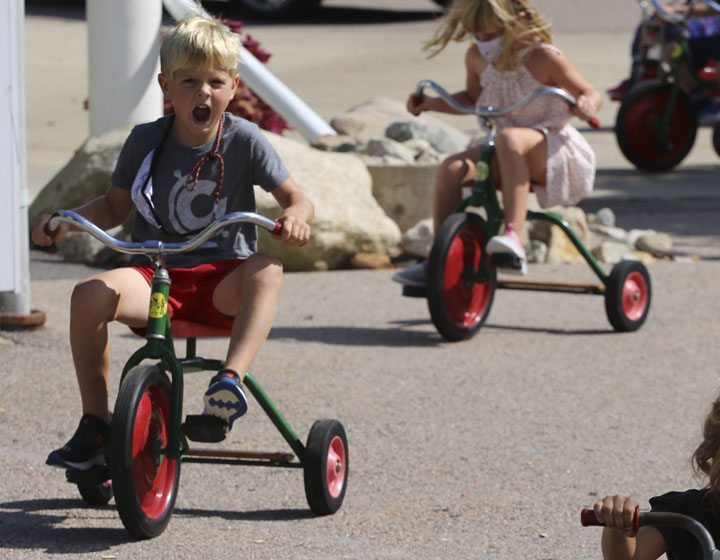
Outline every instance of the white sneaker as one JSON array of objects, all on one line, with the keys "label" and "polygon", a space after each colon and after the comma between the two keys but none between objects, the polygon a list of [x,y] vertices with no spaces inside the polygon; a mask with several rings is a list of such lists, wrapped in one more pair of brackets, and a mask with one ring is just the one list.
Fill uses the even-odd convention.
[{"label": "white sneaker", "polygon": [[509,224],[504,234],[493,236],[488,242],[486,246],[487,255],[491,255],[491,261],[496,267],[504,272],[514,274],[527,275],[527,260],[525,250],[514,228]]}]

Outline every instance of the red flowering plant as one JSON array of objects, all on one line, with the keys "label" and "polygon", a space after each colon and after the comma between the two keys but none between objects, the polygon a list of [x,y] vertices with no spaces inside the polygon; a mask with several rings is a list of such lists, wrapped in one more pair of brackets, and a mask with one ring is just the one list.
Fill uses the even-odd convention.
[{"label": "red flowering plant", "polygon": [[[291,130],[290,125],[273,109],[261,99],[241,80],[235,96],[228,105],[227,111],[254,123],[264,130],[280,134],[285,130]],[[240,36],[243,47],[264,64],[272,56],[266,50],[261,47],[259,42],[250,35],[242,32],[243,22],[222,18],[223,23],[235,33]],[[167,98],[164,102],[164,115],[173,113],[173,108]]]}]

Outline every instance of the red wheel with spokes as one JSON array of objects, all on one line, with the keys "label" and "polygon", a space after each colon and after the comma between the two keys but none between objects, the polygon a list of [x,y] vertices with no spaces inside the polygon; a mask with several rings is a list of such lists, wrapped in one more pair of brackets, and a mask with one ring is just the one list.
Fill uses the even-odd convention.
[{"label": "red wheel with spokes", "polygon": [[339,509],[343,501],[346,490],[349,471],[349,459],[347,439],[343,426],[339,421],[326,419],[316,421],[312,427],[308,436],[305,456],[303,461],[304,473],[304,480],[307,502],[313,512],[318,515],[326,515],[334,513]]},{"label": "red wheel with spokes", "polygon": [[431,318],[438,332],[445,338],[452,341],[457,341],[469,338],[477,332],[488,316],[493,299],[496,286],[496,270],[483,255],[486,232],[485,222],[482,217],[473,212],[451,214],[438,230],[429,258],[427,274],[427,287],[426,291]]},{"label": "red wheel with spokes", "polygon": [[167,446],[170,421],[171,399],[170,383],[166,375],[155,365],[140,365],[129,371],[120,388],[112,420],[111,464],[113,488],[117,508],[124,525],[131,534],[139,538],[152,538],[163,532],[171,517],[177,493],[180,470],[180,461],[167,459],[160,451]]},{"label": "red wheel with spokes", "polygon": [[689,96],[683,90],[678,90],[669,120],[665,127],[663,117],[671,98],[672,86],[658,80],[650,80],[636,85],[624,96],[616,120],[615,131],[618,144],[625,157],[634,165],[640,169],[651,172],[666,171],[678,165],[688,154],[694,143],[698,126],[696,110]]},{"label": "red wheel with spokes", "polygon": [[615,331],[627,332],[637,330],[644,322],[649,311],[651,299],[651,287],[650,278],[645,266],[640,261],[622,260],[614,266],[606,282],[605,305],[608,318]]}]

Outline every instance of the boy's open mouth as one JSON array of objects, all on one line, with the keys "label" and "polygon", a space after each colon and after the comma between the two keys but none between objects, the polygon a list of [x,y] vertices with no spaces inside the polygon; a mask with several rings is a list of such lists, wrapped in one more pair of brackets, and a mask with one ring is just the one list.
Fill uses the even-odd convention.
[{"label": "boy's open mouth", "polygon": [[210,117],[211,113],[210,108],[204,105],[201,105],[194,108],[192,114],[193,114],[193,118],[196,122],[200,123],[204,123],[208,121]]}]

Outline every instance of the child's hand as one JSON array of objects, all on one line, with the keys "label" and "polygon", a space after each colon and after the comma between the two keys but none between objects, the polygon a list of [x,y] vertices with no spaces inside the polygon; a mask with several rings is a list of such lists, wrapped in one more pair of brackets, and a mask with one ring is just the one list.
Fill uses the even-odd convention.
[{"label": "child's hand", "polygon": [[418,95],[417,92],[413,92],[408,98],[407,103],[407,109],[412,115],[417,116],[423,111],[427,110],[426,105],[427,98],[423,95]]},{"label": "child's hand", "polygon": [[589,97],[585,95],[580,95],[576,100],[576,104],[571,110],[571,114],[587,122],[589,122],[594,117],[596,110],[595,105]]},{"label": "child's hand", "polygon": [[618,531],[629,537],[634,537],[636,533],[635,529],[634,520],[638,505],[635,499],[629,496],[617,495],[612,496],[607,496],[594,504],[593,509],[597,519],[607,527]]},{"label": "child's hand", "polygon": [[290,215],[282,215],[277,220],[282,226],[282,228],[277,236],[282,242],[290,246],[303,246],[307,244],[310,236],[310,227],[307,222],[297,217]]},{"label": "child's hand", "polygon": [[31,234],[31,238],[34,243],[39,246],[49,246],[53,244],[53,241],[60,241],[64,238],[70,227],[70,225],[64,222],[59,224],[54,231],[49,231],[48,225],[51,215],[47,214],[41,214],[37,218]]}]

